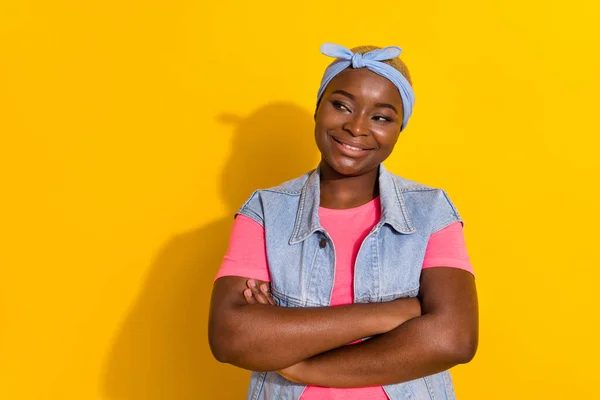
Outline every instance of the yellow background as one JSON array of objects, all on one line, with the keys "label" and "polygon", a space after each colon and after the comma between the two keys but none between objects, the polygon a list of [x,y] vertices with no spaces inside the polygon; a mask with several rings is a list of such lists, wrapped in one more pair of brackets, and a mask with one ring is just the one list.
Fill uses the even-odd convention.
[{"label": "yellow background", "polygon": [[320,43],[399,45],[412,73],[417,99],[415,114],[387,165],[391,170],[410,179],[446,189],[464,218],[468,249],[477,274],[481,316],[480,348],[474,362],[453,369],[459,399],[589,399],[598,396],[599,352],[598,271],[598,104],[600,62],[597,2],[589,1],[388,1],[304,2],[144,1],[6,1],[0,2],[0,399],[119,400],[238,399],[245,395],[247,372],[213,361],[207,343],[207,312],[212,280],[225,250],[233,213],[254,188],[270,186],[316,166],[317,154],[312,141],[312,114],[317,86],[328,59],[318,53]]}]

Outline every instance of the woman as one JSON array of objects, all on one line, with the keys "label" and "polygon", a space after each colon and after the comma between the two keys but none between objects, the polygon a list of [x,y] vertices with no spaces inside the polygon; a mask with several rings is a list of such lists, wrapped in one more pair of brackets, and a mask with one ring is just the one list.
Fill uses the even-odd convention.
[{"label": "woman", "polygon": [[390,155],[411,114],[414,101],[409,72],[399,58],[400,48],[359,47],[351,50],[327,43],[320,50],[337,59],[327,68],[320,87],[315,118],[315,139],[322,156],[318,169],[274,188],[256,191],[241,208],[236,217],[227,254],[216,279],[212,296],[209,341],[216,359],[253,371],[247,399],[455,399],[449,367],[470,361],[475,354],[478,337],[477,298],[472,268],[465,247],[461,218],[444,191],[413,182],[388,172],[381,163]]}]

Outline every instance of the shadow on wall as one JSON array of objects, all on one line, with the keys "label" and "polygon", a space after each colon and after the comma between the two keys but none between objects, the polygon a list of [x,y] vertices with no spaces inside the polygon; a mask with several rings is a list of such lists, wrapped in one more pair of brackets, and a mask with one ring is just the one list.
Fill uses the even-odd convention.
[{"label": "shadow on wall", "polygon": [[236,124],[231,156],[223,172],[221,192],[231,216],[195,230],[174,237],[164,246],[151,266],[143,290],[118,333],[107,362],[102,391],[110,399],[138,400],[245,399],[249,372],[214,360],[208,345],[207,330],[208,312],[213,280],[225,253],[233,220],[232,216],[255,189],[269,187],[302,174],[315,167],[318,161],[318,154],[313,137],[314,124],[310,113],[292,104],[276,103],[263,107],[246,119],[223,114],[220,118],[222,122]]}]

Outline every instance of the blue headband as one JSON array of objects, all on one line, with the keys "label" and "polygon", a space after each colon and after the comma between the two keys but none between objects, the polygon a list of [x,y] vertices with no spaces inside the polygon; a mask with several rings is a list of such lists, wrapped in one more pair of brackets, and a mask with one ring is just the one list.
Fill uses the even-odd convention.
[{"label": "blue headband", "polygon": [[401,131],[405,128],[411,115],[415,100],[415,96],[412,87],[406,78],[396,69],[390,65],[380,61],[389,60],[398,57],[402,52],[401,48],[394,46],[374,50],[363,54],[355,53],[344,47],[336,44],[326,43],[321,46],[320,50],[324,55],[337,58],[326,70],[322,79],[317,98],[319,102],[327,86],[333,78],[348,67],[357,68],[361,68],[365,67],[371,71],[390,80],[398,89],[401,96],[403,107],[403,122],[401,127]]}]

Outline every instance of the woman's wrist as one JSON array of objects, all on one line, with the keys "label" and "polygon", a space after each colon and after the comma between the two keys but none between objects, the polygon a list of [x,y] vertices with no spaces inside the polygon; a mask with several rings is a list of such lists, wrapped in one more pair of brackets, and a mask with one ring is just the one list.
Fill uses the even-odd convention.
[{"label": "woman's wrist", "polygon": [[407,298],[397,299],[389,302],[381,303],[377,303],[383,305],[380,309],[381,316],[380,329],[381,330],[380,334],[389,332],[409,320],[421,315],[421,308],[420,301],[416,298]]}]

